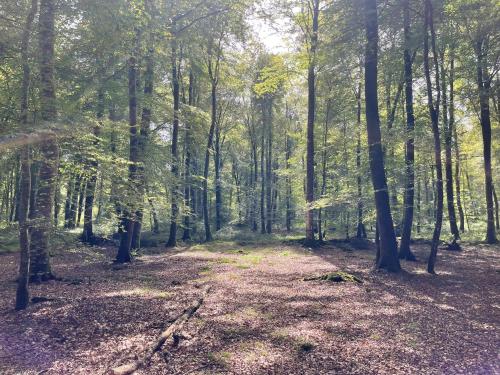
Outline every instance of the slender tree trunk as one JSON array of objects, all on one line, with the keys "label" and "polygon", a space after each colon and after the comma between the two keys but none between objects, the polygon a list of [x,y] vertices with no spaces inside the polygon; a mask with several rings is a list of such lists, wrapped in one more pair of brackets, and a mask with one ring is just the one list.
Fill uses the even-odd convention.
[{"label": "slender tree trunk", "polygon": [[220,121],[216,121],[215,132],[214,156],[215,186],[215,217],[216,231],[219,231],[222,227],[222,192],[221,169],[221,145],[220,138],[221,134]]},{"label": "slender tree trunk", "polygon": [[[191,195],[192,188],[191,183],[191,149],[192,145],[191,134],[191,129],[188,122],[185,127],[185,160],[184,183],[184,197],[186,210],[186,214],[184,216],[184,222],[183,241],[187,241],[191,240],[191,236],[190,225],[191,227],[190,218],[191,214],[190,209],[192,205],[191,201],[193,198]],[[194,75],[192,70],[190,70],[189,75],[189,82],[188,103],[189,107],[194,105]]]},{"label": "slender tree trunk", "polygon": [[[430,0],[425,0],[425,22],[424,45],[424,70],[427,88],[428,109],[430,115],[434,140],[436,180],[436,197],[437,195],[435,222],[430,255],[428,261],[428,265],[427,269],[429,273],[435,273],[435,265],[442,226],[443,214],[443,178],[442,169],[441,146],[439,123],[439,112],[440,98],[438,57],[436,49],[433,16],[433,8]],[[437,96],[435,103],[433,96],[433,88],[431,79],[429,55],[429,31],[430,31],[433,59]]]},{"label": "slender tree trunk", "polygon": [[291,231],[292,217],[292,198],[291,196],[292,192],[291,187],[290,168],[290,161],[292,150],[292,146],[290,137],[287,132],[285,136],[285,143],[286,141],[285,150],[285,168],[287,172],[286,175],[286,216],[285,221],[286,231],[289,232]]},{"label": "slender tree trunk", "polygon": [[396,272],[400,271],[400,267],[397,250],[397,245],[391,212],[387,183],[384,166],[384,155],[381,141],[380,122],[378,107],[377,83],[378,47],[378,27],[377,4],[377,0],[365,0],[365,11],[366,33],[367,40],[365,54],[365,93],[367,126],[370,166],[373,186],[375,193],[375,202],[377,214],[377,226],[380,238],[379,255],[375,266],[380,269],[385,269],[391,272]]},{"label": "slender tree trunk", "polygon": [[[30,196],[31,171],[30,164],[30,149],[27,145],[21,148],[20,162],[21,164],[20,174],[19,197],[18,219],[19,223],[19,233],[20,253],[18,282],[16,294],[15,310],[23,310],[29,305],[29,291],[28,287],[30,271],[29,272],[30,260],[30,235],[27,224]],[[29,48],[30,38],[34,19],[37,12],[38,0],[32,0],[30,10],[28,14],[23,32],[21,47],[23,66],[23,75],[21,91],[20,123],[26,126],[28,122],[28,97],[30,81]]]},{"label": "slender tree trunk", "polygon": [[310,37],[310,51],[308,71],[308,107],[307,130],[306,170],[306,215],[305,219],[306,231],[306,243],[311,246],[315,241],[314,232],[314,211],[312,207],[314,200],[314,131],[316,99],[316,92],[315,88],[316,84],[316,53],[318,41],[319,11],[320,0],[313,0],[312,33]]},{"label": "slender tree trunk", "polygon": [[496,230],[498,230],[500,229],[499,212],[499,205],[498,198],[495,189],[493,185],[492,190],[494,201],[495,210],[496,226]]},{"label": "slender tree trunk", "polygon": [[357,191],[358,197],[357,208],[357,223],[356,238],[366,238],[367,236],[365,226],[363,220],[363,214],[364,206],[363,208],[362,189],[362,182],[361,159],[361,114],[362,110],[361,105],[361,96],[362,84],[360,80],[357,90],[356,94],[357,108],[357,138],[356,155]]},{"label": "slender tree trunk", "polygon": [[272,234],[273,212],[273,201],[272,197],[273,191],[273,160],[272,162],[273,132],[272,128],[273,126],[273,118],[272,114],[273,108],[273,100],[269,98],[266,102],[265,110],[267,110],[267,114],[266,118],[268,135],[267,136],[267,144],[266,167],[266,234]]},{"label": "slender tree trunk", "polygon": [[[329,124],[331,104],[331,100],[329,98],[327,101],[324,128],[323,139],[322,162],[322,177],[320,197],[324,197],[326,193],[326,180],[327,174],[326,169],[327,159],[327,155],[326,148],[327,150],[328,133],[329,129],[328,128]],[[321,207],[318,211],[318,228],[319,240],[321,243],[324,239],[324,228],[322,228],[322,210]]]},{"label": "slender tree trunk", "polygon": [[444,130],[445,144],[445,165],[446,187],[447,205],[450,230],[453,236],[453,243],[456,247],[456,243],[460,238],[460,236],[457,224],[454,202],[453,177],[452,146],[452,131],[450,122],[448,118],[448,111],[447,88],[445,66],[445,53],[441,52],[441,59],[442,103],[442,114]]},{"label": "slender tree trunk", "polygon": [[76,226],[80,228],[81,219],[84,207],[84,203],[86,194],[87,184],[87,180],[85,177],[80,188],[80,193],[78,199],[78,206],[77,217]]},{"label": "slender tree trunk", "polygon": [[405,151],[406,183],[404,199],[404,215],[402,233],[399,254],[400,259],[412,260],[416,259],[410,248],[410,244],[413,221],[414,209],[414,182],[415,178],[414,167],[414,126],[415,122],[413,106],[413,80],[412,61],[410,49],[411,38],[410,29],[410,0],[404,0],[404,30],[405,38],[404,61],[405,94],[406,112],[406,138]]},{"label": "slender tree trunk", "polygon": [[136,33],[136,46],[134,51],[128,62],[128,77],[129,121],[129,176],[128,181],[130,185],[128,188],[126,206],[122,208],[121,221],[119,229],[120,237],[120,243],[116,259],[116,263],[125,263],[131,261],[131,249],[134,229],[136,218],[134,214],[135,213],[132,195],[132,190],[136,189],[137,175],[137,166],[139,150],[139,143],[137,127],[137,67],[136,54],[138,51],[138,33]]},{"label": "slender tree trunk", "polygon": [[[261,181],[260,198],[260,210],[261,234],[266,234],[266,222],[265,199],[265,166],[264,168],[265,162],[265,133],[264,129],[265,125],[265,116],[263,116],[262,123],[261,145],[260,156],[260,177]],[[263,110],[263,115],[265,113]]]},{"label": "slender tree trunk", "polygon": [[[40,145],[40,152],[42,156],[39,173],[39,183],[34,211],[34,225],[31,231],[31,249],[30,268],[32,280],[48,280],[54,278],[51,270],[49,254],[50,236],[53,227],[52,210],[54,191],[54,185],[57,177],[59,153],[58,145],[52,136]],[[55,122],[57,115],[54,76],[54,34],[55,4],[54,0],[41,0],[40,5],[39,25],[40,71],[40,95],[41,117],[42,121],[50,123]]]},{"label": "slender tree trunk", "polygon": [[489,100],[490,98],[490,80],[485,62],[487,58],[487,52],[484,46],[485,41],[481,38],[476,44],[475,48],[477,63],[477,83],[479,95],[480,111],[480,119],[483,142],[483,152],[485,180],[485,188],[487,216],[486,243],[493,244],[497,242],[494,223],[493,190],[492,174],[491,151],[491,131],[490,108]]},{"label": "slender tree trunk", "polygon": [[207,242],[212,241],[212,236],[210,226],[209,210],[208,199],[208,178],[210,155],[211,150],[213,146],[213,140],[217,117],[217,85],[215,81],[212,81],[211,104],[211,125],[209,130],[207,146],[205,156],[203,187],[203,211],[205,231],[205,241]]},{"label": "slender tree trunk", "polygon": [[166,244],[167,247],[175,247],[177,243],[177,231],[178,203],[178,198],[179,194],[178,189],[179,169],[178,152],[179,111],[180,106],[179,77],[180,63],[177,67],[177,43],[174,35],[171,43],[172,57],[172,61],[171,65],[172,73],[173,109],[172,149],[172,172],[173,178],[171,200],[171,221],[169,238]]},{"label": "slender tree trunk", "polygon": [[459,215],[459,220],[460,232],[464,233],[465,226],[464,221],[464,213],[462,205],[461,195],[460,174],[460,159],[459,142],[457,130],[457,127],[455,123],[454,108],[455,110],[454,99],[454,56],[453,52],[450,61],[450,88],[449,111],[450,116],[449,121],[449,130],[453,137],[454,144],[455,158],[455,185],[457,200],[457,207]]},{"label": "slender tree trunk", "polygon": [[[87,184],[85,202],[83,232],[81,238],[82,242],[90,244],[94,243],[93,222],[93,209],[95,197],[98,167],[98,161],[96,157],[93,157],[89,162],[90,171]],[[97,123],[93,129],[93,146],[96,152],[99,144],[100,130],[101,130],[104,113],[104,90],[102,86],[98,88],[97,97],[97,106],[96,115]]]}]

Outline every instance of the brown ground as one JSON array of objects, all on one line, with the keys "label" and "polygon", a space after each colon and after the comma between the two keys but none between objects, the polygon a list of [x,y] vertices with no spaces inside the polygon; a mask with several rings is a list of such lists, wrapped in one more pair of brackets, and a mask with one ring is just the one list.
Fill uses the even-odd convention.
[{"label": "brown ground", "polygon": [[[114,249],[81,247],[68,250],[53,259],[56,273],[67,280],[32,286],[32,296],[55,298],[51,301],[32,305],[24,312],[16,313],[12,309],[15,290],[16,258],[12,255],[0,255],[0,374],[103,374],[111,367],[125,362],[154,340],[170,318],[176,315],[201,293],[200,285],[209,284],[214,286],[201,308],[184,328],[185,338],[175,350],[168,345],[141,374],[447,374],[499,374],[500,304],[499,297],[500,247],[468,246],[460,253],[441,251],[437,263],[438,276],[426,275],[424,263],[404,263],[407,272],[397,275],[370,272],[374,252],[365,250],[346,251],[331,246],[312,251],[297,246],[271,241],[259,243],[219,242],[166,252],[161,249],[143,256],[128,267],[116,270],[110,264]],[[362,278],[364,284],[304,281],[303,278],[336,270],[348,271]],[[422,260],[429,247],[420,245],[413,248]]]}]

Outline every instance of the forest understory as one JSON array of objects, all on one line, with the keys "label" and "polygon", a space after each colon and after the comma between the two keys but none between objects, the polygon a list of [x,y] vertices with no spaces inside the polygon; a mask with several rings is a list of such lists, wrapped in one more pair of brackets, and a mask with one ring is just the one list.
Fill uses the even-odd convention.
[{"label": "forest understory", "polygon": [[[21,312],[14,312],[12,308],[16,285],[16,254],[0,254],[0,374],[106,374],[113,368],[135,359],[153,343],[170,321],[199,296],[208,284],[211,288],[202,305],[183,328],[179,344],[174,347],[170,339],[137,374],[492,374],[500,372],[497,350],[500,342],[498,297],[500,264],[499,245],[462,244],[463,252],[440,251],[438,276],[426,273],[428,244],[417,242],[411,246],[419,262],[404,262],[405,273],[393,274],[373,270],[374,245],[363,251],[345,242],[331,243],[316,249],[307,248],[275,236],[258,236],[168,249],[161,247],[144,249],[131,264],[118,266],[113,263],[116,248],[78,245],[58,249],[52,258],[54,271],[60,280],[32,285],[32,297],[42,300]],[[344,271],[358,277],[363,283],[305,280],[337,271]]]}]

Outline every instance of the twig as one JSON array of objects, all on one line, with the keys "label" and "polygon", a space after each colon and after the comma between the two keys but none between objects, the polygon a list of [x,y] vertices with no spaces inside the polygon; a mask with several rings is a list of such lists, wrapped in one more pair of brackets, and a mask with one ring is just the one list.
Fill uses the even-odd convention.
[{"label": "twig", "polygon": [[164,331],[161,334],[151,348],[145,351],[141,358],[133,362],[111,369],[110,374],[117,375],[127,375],[132,374],[139,369],[147,365],[151,360],[155,353],[159,351],[167,340],[173,337],[177,337],[186,322],[193,316],[203,303],[204,299],[211,289],[210,287],[206,287],[203,293],[197,300],[193,301],[189,307],[185,309],[171,325]]}]

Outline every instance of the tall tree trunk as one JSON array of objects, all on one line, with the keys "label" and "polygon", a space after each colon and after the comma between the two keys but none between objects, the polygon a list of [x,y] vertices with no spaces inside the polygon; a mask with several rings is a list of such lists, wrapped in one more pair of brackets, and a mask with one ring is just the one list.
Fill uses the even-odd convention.
[{"label": "tall tree trunk", "polygon": [[316,99],[315,81],[316,79],[316,53],[318,41],[319,13],[319,0],[313,0],[312,19],[312,33],[310,37],[310,52],[308,70],[308,106],[307,129],[306,171],[306,215],[305,219],[306,231],[306,243],[310,245],[314,244],[315,240],[314,233],[314,211],[312,207],[314,200],[314,131]]},{"label": "tall tree trunk", "polygon": [[213,142],[214,134],[217,118],[217,85],[215,81],[212,81],[211,98],[211,125],[209,131],[206,151],[205,156],[203,187],[203,211],[205,231],[205,241],[208,242],[212,240],[212,236],[210,226],[209,210],[208,199],[208,178],[210,155],[211,150],[213,147]]},{"label": "tall tree trunk", "polygon": [[286,185],[286,212],[285,223],[286,231],[290,233],[292,225],[292,200],[291,193],[292,195],[290,172],[290,160],[292,152],[292,141],[288,133],[288,128],[285,137],[285,168],[287,172],[285,181]]},{"label": "tall tree trunk", "polygon": [[378,60],[378,27],[377,0],[365,0],[365,10],[366,36],[367,40],[365,54],[365,89],[366,113],[369,153],[371,174],[375,195],[375,202],[377,214],[377,225],[380,238],[380,250],[376,265],[380,269],[385,269],[391,272],[396,272],[400,271],[397,249],[397,245],[391,212],[386,176],[384,166],[384,155],[381,140],[380,121],[378,107],[377,82]]},{"label": "tall tree trunk", "polygon": [[215,186],[215,217],[216,231],[219,231],[222,227],[222,192],[221,169],[221,144],[220,140],[221,134],[220,121],[216,121],[215,132],[214,156]]},{"label": "tall tree trunk", "polygon": [[[90,171],[87,183],[84,212],[84,219],[83,230],[81,238],[82,242],[90,244],[94,243],[93,222],[92,220],[93,216],[93,209],[95,197],[97,177],[98,167],[98,161],[96,157],[93,157],[89,162]],[[104,90],[102,86],[98,88],[97,97],[97,102],[96,115],[97,123],[93,129],[93,146],[96,152],[99,144],[100,130],[101,130],[104,113]]]},{"label": "tall tree trunk", "polygon": [[265,199],[265,166],[264,168],[265,162],[265,133],[264,129],[265,123],[265,119],[264,121],[265,116],[263,116],[262,123],[261,145],[260,156],[260,177],[261,181],[260,198],[260,216],[261,230],[261,234],[266,234],[266,222]]},{"label": "tall tree trunk", "polygon": [[[328,99],[326,106],[325,121],[324,126],[322,152],[322,171],[321,176],[322,176],[320,196],[323,197],[326,193],[326,180],[327,174],[326,169],[327,159],[327,155],[326,148],[327,150],[328,132],[328,128],[330,116],[331,103],[331,99]],[[319,240],[321,243],[324,239],[324,233],[326,228],[322,228],[322,208],[319,208],[318,213],[318,230]]]},{"label": "tall tree trunk", "polygon": [[494,223],[493,190],[492,174],[491,151],[491,131],[490,108],[490,103],[489,105],[491,80],[488,73],[486,65],[487,53],[487,47],[484,46],[485,42],[483,38],[476,42],[475,49],[476,55],[477,83],[479,95],[480,111],[480,120],[482,133],[483,143],[484,171],[485,177],[485,188],[487,216],[486,243],[493,244],[497,242]]},{"label": "tall tree trunk", "polygon": [[273,136],[273,118],[272,114],[273,108],[273,101],[270,97],[266,102],[265,109],[267,112],[266,120],[267,126],[267,144],[266,167],[266,234],[272,234],[273,212],[273,201],[272,197],[273,191],[273,162],[272,158]]},{"label": "tall tree trunk", "polygon": [[414,209],[414,181],[415,177],[414,168],[414,126],[415,122],[413,106],[413,80],[412,61],[410,49],[411,42],[410,25],[410,0],[405,0],[403,13],[404,23],[404,35],[405,39],[404,60],[405,99],[406,115],[406,137],[405,152],[406,182],[404,200],[404,215],[402,233],[399,254],[400,259],[417,260],[410,249],[410,244],[413,221]]},{"label": "tall tree trunk", "polygon": [[453,236],[453,244],[457,247],[456,243],[460,238],[460,236],[457,224],[454,202],[453,175],[452,152],[452,131],[450,122],[448,118],[448,111],[447,88],[445,66],[445,54],[443,50],[441,54],[441,73],[442,89],[441,87],[442,95],[442,113],[445,142],[445,165],[446,187],[447,205],[450,230]]},{"label": "tall tree trunk", "polygon": [[[27,224],[30,196],[31,171],[30,166],[30,150],[29,146],[24,146],[21,150],[20,161],[21,165],[20,174],[19,197],[18,219],[19,223],[19,233],[20,253],[18,282],[16,294],[15,310],[23,310],[29,305],[29,292],[28,285],[29,281],[30,249],[30,235]],[[23,66],[23,74],[21,92],[20,121],[22,125],[26,126],[28,122],[28,97],[30,81],[29,50],[29,46],[33,23],[37,10],[38,4],[38,0],[31,0],[31,6],[26,21],[23,32],[21,47]]]},{"label": "tall tree trunk", "polygon": [[[42,158],[40,162],[39,183],[34,211],[34,225],[31,231],[31,249],[30,268],[32,280],[48,280],[54,278],[51,270],[49,254],[50,236],[53,227],[52,210],[54,191],[54,186],[57,175],[59,154],[58,146],[54,137],[50,137],[41,144],[40,151]],[[40,97],[41,117],[42,121],[51,124],[55,121],[57,117],[54,75],[54,40],[55,0],[41,0],[40,5],[39,23],[40,75]]]},{"label": "tall tree trunk", "polygon": [[177,242],[177,231],[178,203],[179,194],[178,187],[179,172],[178,149],[179,114],[180,101],[179,82],[179,75],[180,63],[177,67],[177,43],[174,35],[171,42],[171,51],[172,55],[171,60],[173,101],[173,117],[172,140],[172,162],[172,172],[173,178],[171,200],[171,221],[169,238],[166,244],[167,247],[175,247]]},{"label": "tall tree trunk", "polygon": [[132,194],[132,190],[135,190],[137,179],[137,166],[139,150],[139,143],[137,127],[137,64],[136,55],[138,51],[138,33],[136,33],[136,44],[135,49],[129,59],[128,64],[128,78],[129,134],[129,165],[128,188],[126,205],[122,208],[121,221],[119,229],[120,237],[120,243],[116,259],[116,263],[125,263],[131,261],[131,250],[134,228],[136,220]]},{"label": "tall tree trunk", "polygon": [[[192,145],[190,124],[188,122],[185,127],[185,160],[184,183],[184,196],[186,211],[184,218],[184,222],[183,241],[187,241],[191,240],[190,221],[192,201],[193,197],[191,195],[192,188],[191,181],[191,149]],[[194,103],[194,76],[192,68],[189,73],[188,105],[193,107]]]},{"label": "tall tree trunk", "polygon": [[[435,159],[436,181],[436,197],[437,195],[436,208],[435,223],[427,270],[430,273],[435,273],[435,265],[442,226],[443,214],[443,178],[442,169],[441,146],[439,123],[440,86],[438,59],[435,40],[435,35],[433,17],[433,8],[430,0],[425,0],[425,6],[424,57],[424,71],[426,80],[428,107],[432,125],[432,129],[434,140]],[[436,88],[437,92],[437,97],[435,102],[433,96],[433,88],[431,78],[429,55],[429,30],[430,32]]]},{"label": "tall tree trunk", "polygon": [[464,232],[465,228],[464,219],[464,211],[462,206],[460,178],[460,159],[459,142],[457,130],[457,127],[455,123],[454,108],[455,110],[454,99],[454,55],[453,52],[450,61],[450,81],[449,116],[450,114],[449,123],[449,130],[453,137],[454,148],[455,154],[455,185],[457,200],[457,207],[459,215],[459,220],[460,232]]},{"label": "tall tree trunk", "polygon": [[366,238],[367,236],[365,226],[363,220],[363,209],[364,211],[362,196],[362,182],[361,159],[361,114],[362,110],[361,105],[361,96],[362,84],[360,80],[357,90],[356,94],[357,108],[357,139],[356,152],[357,194],[357,223],[356,238]]}]

